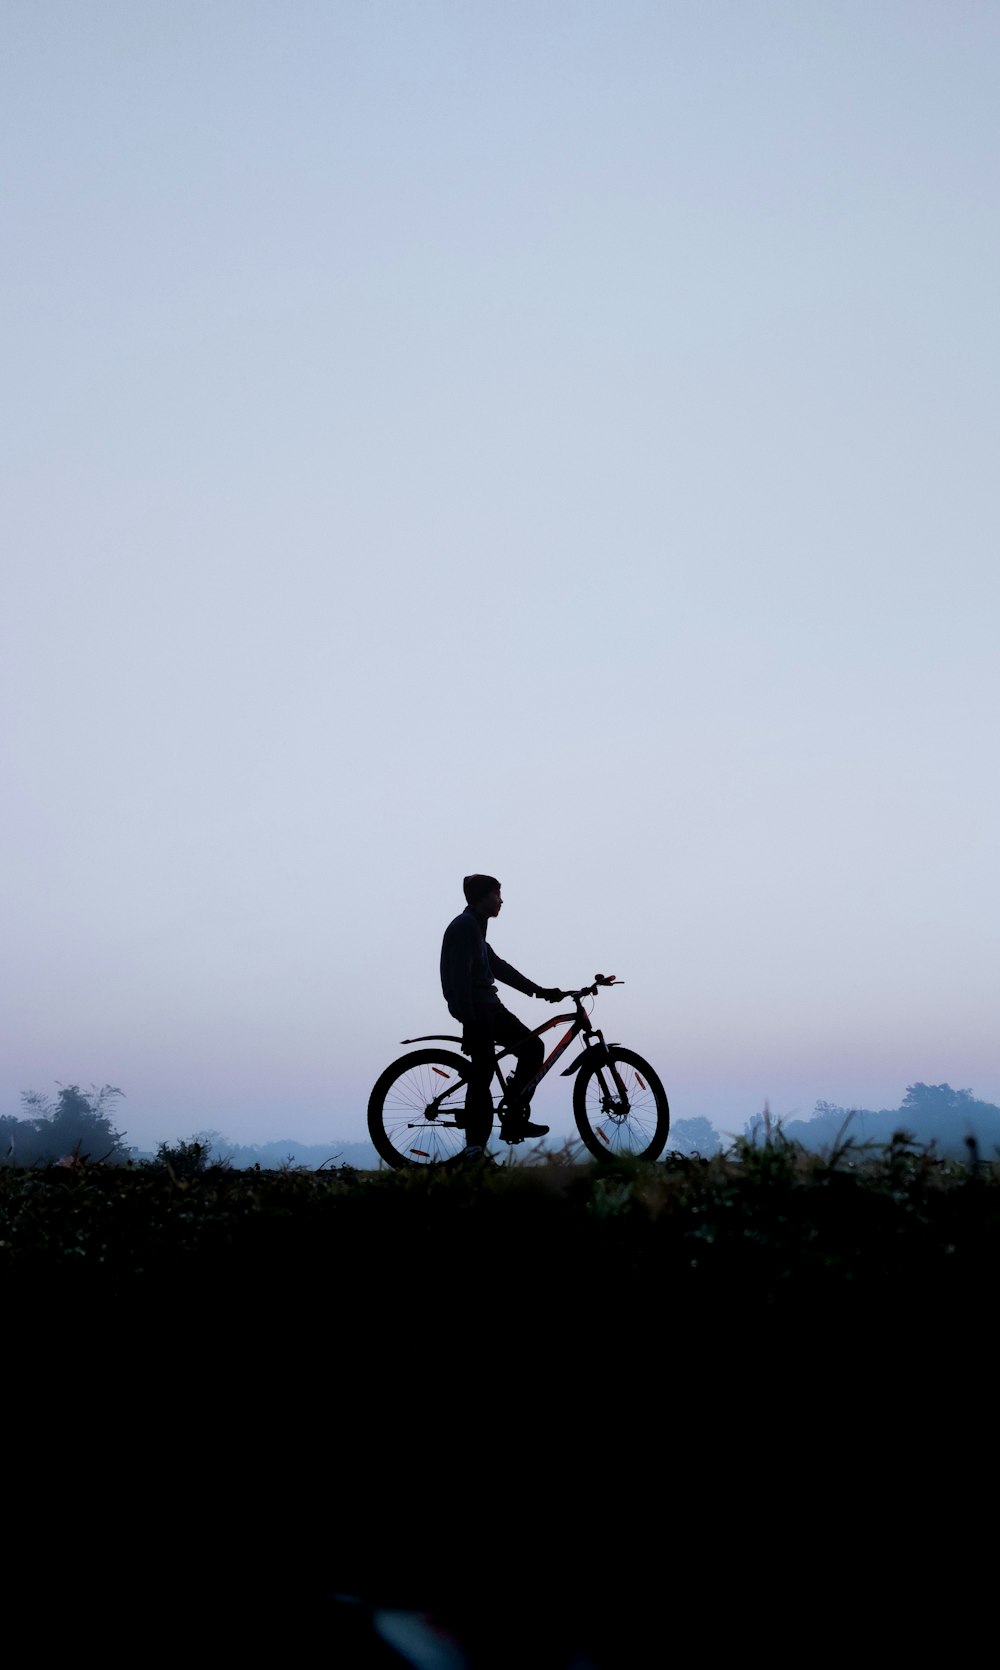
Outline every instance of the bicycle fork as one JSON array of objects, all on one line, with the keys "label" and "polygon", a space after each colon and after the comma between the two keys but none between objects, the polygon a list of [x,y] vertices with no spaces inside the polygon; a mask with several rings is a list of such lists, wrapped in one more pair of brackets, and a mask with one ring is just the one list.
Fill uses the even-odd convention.
[{"label": "bicycle fork", "polygon": [[584,1033],[585,1047],[569,1066],[563,1070],[561,1076],[569,1077],[585,1066],[592,1065],[601,1090],[602,1107],[607,1111],[629,1112],[630,1104],[628,1093],[602,1032],[597,1029]]}]

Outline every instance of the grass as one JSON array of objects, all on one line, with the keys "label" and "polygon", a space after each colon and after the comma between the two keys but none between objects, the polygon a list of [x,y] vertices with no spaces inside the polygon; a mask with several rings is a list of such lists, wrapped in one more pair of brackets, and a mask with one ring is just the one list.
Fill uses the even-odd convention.
[{"label": "grass", "polygon": [[[7,1352],[7,1485],[66,1530],[42,1568],[92,1573],[109,1532],[85,1531],[113,1502],[116,1556],[69,1615],[132,1643],[125,1595],[178,1623],[197,1594],[199,1641],[272,1647],[286,1662],[330,1646],[334,1593],[436,1610],[478,1641],[476,1663],[655,1663],[696,1632],[706,1653],[727,1657],[759,1637],[779,1659],[794,1596],[810,1595],[811,1617],[789,1639],[799,1657],[830,1643],[850,1571],[884,1595],[895,1644],[907,1641],[909,1607],[928,1601],[950,1545],[963,1548],[972,1574],[975,1508],[992,1427],[992,1322],[1000,1249],[1000,1182],[994,1165],[945,1163],[901,1137],[879,1152],[841,1142],[825,1156],[804,1152],[775,1132],[720,1156],[595,1168],[562,1157],[483,1173],[257,1172],[97,1166],[0,1173],[0,1258]],[[25,1548],[50,1546],[41,1523]],[[953,1649],[963,1626],[950,1612]]]},{"label": "grass", "polygon": [[657,1164],[623,1161],[604,1167],[574,1164],[569,1150],[542,1163],[508,1165],[473,1175],[447,1168],[361,1174],[348,1169],[241,1171],[209,1166],[183,1176],[168,1164],[127,1167],[88,1166],[0,1172],[0,1270],[27,1290],[71,1288],[82,1300],[121,1299],[140,1305],[148,1291],[222,1283],[235,1305],[241,1293],[279,1288],[321,1304],[332,1287],[372,1288],[371,1303],[382,1303],[379,1284],[399,1290],[408,1280],[405,1264],[388,1271],[414,1239],[454,1263],[467,1240],[470,1256],[502,1268],[511,1243],[527,1251],[569,1305],[578,1269],[609,1303],[657,1305],[667,1293],[675,1310],[710,1302],[769,1314],[776,1306],[851,1306],[855,1311],[937,1304],[967,1311],[990,1297],[1000,1244],[1000,1175],[993,1164],[946,1162],[900,1135],[877,1151],[857,1146],[846,1136],[828,1154],[809,1153],[774,1130],[760,1143],[741,1141],[726,1153],[704,1159],[670,1155]]}]

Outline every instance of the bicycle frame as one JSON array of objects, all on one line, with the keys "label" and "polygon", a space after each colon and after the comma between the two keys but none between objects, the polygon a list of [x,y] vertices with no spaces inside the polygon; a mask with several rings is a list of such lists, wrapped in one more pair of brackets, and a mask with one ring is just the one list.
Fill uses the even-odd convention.
[{"label": "bicycle frame", "polygon": [[[613,1062],[608,1056],[609,1047],[602,1032],[590,1025],[590,1016],[583,1006],[583,997],[596,995],[597,985],[564,994],[574,1000],[575,1013],[556,1015],[532,1031],[538,1037],[560,1024],[568,1023],[568,1029],[546,1058],[537,1072],[524,1088],[522,1098],[525,1103],[530,1100],[538,1086],[576,1038],[583,1036],[584,1047],[571,1063],[561,1071],[561,1076],[569,1077],[578,1072],[584,1063],[596,1059],[598,1071],[608,1067],[620,1097],[627,1102],[627,1091]],[[446,1041],[462,1045],[461,1035],[432,1034],[400,1040],[404,1045],[426,1041]],[[497,1052],[494,1069],[502,1091],[506,1094],[507,1080],[499,1063],[514,1052],[510,1046]],[[600,985],[613,983],[601,980]],[[442,1099],[451,1092],[442,1092]]]}]

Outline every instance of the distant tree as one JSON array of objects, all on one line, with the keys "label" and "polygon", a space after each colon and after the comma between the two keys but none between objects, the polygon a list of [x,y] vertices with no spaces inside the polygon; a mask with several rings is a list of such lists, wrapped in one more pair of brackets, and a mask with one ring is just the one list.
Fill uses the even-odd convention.
[{"label": "distant tree", "polygon": [[907,1087],[900,1109],[901,1114],[909,1109],[918,1115],[968,1111],[977,1104],[970,1089],[953,1090],[949,1084],[929,1085],[918,1082]]},{"label": "distant tree", "polygon": [[819,1099],[809,1120],[789,1120],[784,1123],[784,1132],[789,1139],[813,1150],[831,1149],[846,1142],[863,1143],[870,1137],[869,1124],[873,1116],[867,1109],[848,1109]]},{"label": "distant tree", "polygon": [[0,1121],[0,1148],[7,1163],[22,1166],[53,1164],[67,1160],[83,1162],[121,1164],[130,1158],[124,1134],[113,1127],[111,1112],[123,1092],[114,1086],[92,1087],[90,1093],[83,1092],[77,1084],[62,1087],[54,1100],[34,1091],[23,1092],[22,1101],[27,1117],[20,1119],[6,1117]]},{"label": "distant tree", "polygon": [[861,1108],[846,1109],[824,1101],[817,1101],[812,1119],[787,1121],[783,1125],[785,1136],[812,1151],[828,1150],[847,1140],[866,1147],[888,1145],[896,1132],[905,1132],[918,1146],[934,1146],[941,1158],[968,1159],[970,1141],[974,1142],[983,1158],[992,1158],[1000,1149],[1000,1108],[977,1099],[970,1090],[954,1090],[949,1084],[927,1085],[919,1082],[908,1086],[899,1108],[874,1110]]},{"label": "distant tree", "polygon": [[970,1139],[978,1145],[984,1157],[994,1157],[1000,1145],[1000,1108],[977,1099],[969,1089],[954,1090],[949,1084],[929,1085],[919,1082],[908,1086],[896,1118],[897,1127],[908,1131],[921,1144],[935,1143],[940,1152],[951,1157],[966,1158]]},{"label": "distant tree", "polygon": [[706,1157],[720,1151],[722,1144],[720,1137],[708,1119],[702,1115],[676,1121],[671,1124],[668,1145],[671,1150],[682,1154]]}]

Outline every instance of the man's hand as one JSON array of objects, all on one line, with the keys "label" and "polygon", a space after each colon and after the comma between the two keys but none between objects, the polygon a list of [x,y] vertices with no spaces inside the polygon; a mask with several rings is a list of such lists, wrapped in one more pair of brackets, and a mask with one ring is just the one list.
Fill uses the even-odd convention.
[{"label": "man's hand", "polygon": [[555,1003],[561,1001],[565,995],[564,991],[559,988],[538,988],[535,993],[536,997],[551,1003]]}]

